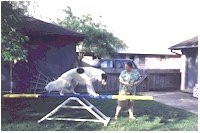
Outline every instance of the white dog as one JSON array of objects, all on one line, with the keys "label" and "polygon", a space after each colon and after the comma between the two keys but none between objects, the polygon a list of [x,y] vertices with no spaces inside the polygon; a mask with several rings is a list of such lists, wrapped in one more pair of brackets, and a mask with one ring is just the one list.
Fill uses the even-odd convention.
[{"label": "white dog", "polygon": [[101,70],[96,68],[90,67],[82,67],[78,68],[75,68],[68,71],[64,73],[56,80],[49,83],[45,86],[45,91],[46,89],[49,93],[52,91],[59,91],[61,96],[64,93],[72,93],[77,94],[74,90],[74,89],[78,84],[82,85],[86,85],[87,89],[87,92],[91,95],[95,96],[99,96],[100,95],[96,93],[93,87],[92,82],[96,80],[101,81],[102,85],[106,85],[106,82],[107,76],[104,71]]}]

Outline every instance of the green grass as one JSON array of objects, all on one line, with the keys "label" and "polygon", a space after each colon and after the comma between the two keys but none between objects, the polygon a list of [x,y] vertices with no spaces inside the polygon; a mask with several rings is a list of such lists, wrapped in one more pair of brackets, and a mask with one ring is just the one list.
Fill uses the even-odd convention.
[{"label": "green grass", "polygon": [[[96,131],[102,130],[105,131],[151,131],[155,130],[160,131],[176,131],[174,130],[197,131],[198,129],[198,116],[189,112],[179,109],[175,108],[153,101],[135,101],[135,114],[138,120],[128,120],[128,111],[122,111],[118,120],[111,120],[108,126],[104,127],[102,123],[86,122],[52,121],[44,121],[39,124],[38,125],[37,121],[54,108],[61,103],[65,99],[6,99],[2,98],[1,130],[6,131],[48,131],[81,131],[79,130]],[[102,100],[90,99],[89,101],[92,103],[107,116],[113,117],[115,112],[116,102],[115,100]],[[60,110],[59,115],[67,114],[71,116],[86,117],[90,116],[87,112],[83,111],[77,112],[78,111]]]}]

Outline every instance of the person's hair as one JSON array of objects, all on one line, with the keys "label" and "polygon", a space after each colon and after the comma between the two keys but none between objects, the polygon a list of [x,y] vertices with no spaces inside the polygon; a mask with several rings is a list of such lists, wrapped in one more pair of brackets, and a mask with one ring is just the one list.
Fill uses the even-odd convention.
[{"label": "person's hair", "polygon": [[126,64],[131,68],[133,68],[132,62],[130,61],[129,61],[124,64]]}]

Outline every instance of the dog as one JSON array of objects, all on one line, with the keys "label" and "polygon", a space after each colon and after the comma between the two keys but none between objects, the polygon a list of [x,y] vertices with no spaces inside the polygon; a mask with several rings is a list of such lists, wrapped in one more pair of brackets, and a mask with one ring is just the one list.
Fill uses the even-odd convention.
[{"label": "dog", "polygon": [[59,91],[60,95],[64,95],[64,93],[70,93],[79,94],[75,92],[74,89],[78,84],[81,85],[86,85],[87,91],[90,94],[88,95],[96,96],[94,97],[99,96],[99,94],[95,92],[94,88],[92,84],[93,82],[97,80],[101,82],[104,87],[106,84],[107,76],[105,72],[103,70],[91,67],[78,67],[80,68],[75,68],[68,71],[62,74],[57,80],[50,82],[45,86],[45,90],[49,92],[49,93],[52,91]]}]

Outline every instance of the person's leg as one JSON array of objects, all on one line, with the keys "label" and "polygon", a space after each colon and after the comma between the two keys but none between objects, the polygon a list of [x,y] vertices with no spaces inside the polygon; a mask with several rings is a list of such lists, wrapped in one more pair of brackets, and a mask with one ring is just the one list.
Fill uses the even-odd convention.
[{"label": "person's leg", "polygon": [[128,108],[129,116],[130,119],[135,119],[134,115],[133,114],[133,101],[129,101],[129,110]]},{"label": "person's leg", "polygon": [[123,101],[118,100],[117,103],[117,105],[114,119],[117,119],[119,114],[121,110],[123,105]]},{"label": "person's leg", "polygon": [[114,119],[117,119],[119,114],[122,107],[119,106],[119,105],[116,107],[116,111]]}]

